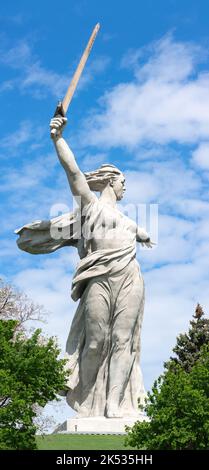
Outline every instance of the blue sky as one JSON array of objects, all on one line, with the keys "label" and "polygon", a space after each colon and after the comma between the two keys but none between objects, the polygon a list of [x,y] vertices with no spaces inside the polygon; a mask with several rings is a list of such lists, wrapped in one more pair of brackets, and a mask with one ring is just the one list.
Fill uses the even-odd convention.
[{"label": "blue sky", "polygon": [[75,306],[70,297],[70,285],[77,258],[72,248],[47,256],[34,256],[18,251],[15,241],[14,229],[32,220],[49,218],[51,206],[59,203],[64,208],[72,206],[72,200],[63,170],[59,166],[48,131],[49,122],[58,101],[64,94],[94,25],[99,21],[101,28],[68,113],[68,124],[65,135],[75,154],[82,170],[91,170],[108,161],[119,166],[126,176],[127,188],[124,204],[159,204],[159,240],[155,250],[138,251],[138,257],[146,283],[146,303],[142,343],[142,364],[145,383],[148,390],[162,369],[163,361],[167,360],[175,343],[176,334],[186,330],[197,301],[201,303],[207,313],[209,308],[209,288],[208,260],[209,244],[208,227],[209,205],[209,36],[208,29],[209,7],[207,1],[163,0],[159,1],[62,1],[62,5],[51,1],[6,1],[0,10],[0,66],[1,72],[0,95],[2,112],[0,117],[1,195],[1,276],[14,283],[50,311],[48,322],[44,329],[49,335],[57,335],[63,349]]}]

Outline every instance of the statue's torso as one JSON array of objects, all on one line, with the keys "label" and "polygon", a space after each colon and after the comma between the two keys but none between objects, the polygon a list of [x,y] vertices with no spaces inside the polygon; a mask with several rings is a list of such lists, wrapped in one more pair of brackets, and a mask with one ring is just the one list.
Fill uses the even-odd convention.
[{"label": "statue's torso", "polygon": [[116,249],[125,247],[132,244],[136,243],[136,235],[137,227],[136,223],[121,212],[116,208],[97,199],[95,202],[90,205],[86,212],[85,221],[82,227],[82,237],[81,241],[82,251],[82,257],[86,256],[91,253],[99,250],[110,249]]}]

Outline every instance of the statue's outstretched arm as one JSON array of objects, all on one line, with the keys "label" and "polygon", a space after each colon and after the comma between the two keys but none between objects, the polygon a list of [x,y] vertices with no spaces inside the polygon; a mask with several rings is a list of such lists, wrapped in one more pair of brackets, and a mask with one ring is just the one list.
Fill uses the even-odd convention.
[{"label": "statue's outstretched arm", "polygon": [[74,156],[68,145],[62,136],[62,131],[67,122],[67,118],[59,117],[54,117],[50,123],[50,130],[55,129],[57,133],[53,134],[53,139],[57,154],[62,165],[66,172],[71,190],[74,196],[80,196],[81,198],[82,205],[85,205],[92,201],[95,196],[90,189],[84,175],[81,171],[77,164]]}]

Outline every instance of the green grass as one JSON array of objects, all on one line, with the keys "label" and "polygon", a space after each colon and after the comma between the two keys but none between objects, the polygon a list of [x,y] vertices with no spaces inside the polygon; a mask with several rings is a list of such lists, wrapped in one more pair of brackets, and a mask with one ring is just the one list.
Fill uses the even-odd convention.
[{"label": "green grass", "polygon": [[125,435],[96,435],[62,434],[51,434],[53,435],[37,436],[37,444],[39,450],[120,450],[131,449],[131,447],[125,447],[124,445]]}]

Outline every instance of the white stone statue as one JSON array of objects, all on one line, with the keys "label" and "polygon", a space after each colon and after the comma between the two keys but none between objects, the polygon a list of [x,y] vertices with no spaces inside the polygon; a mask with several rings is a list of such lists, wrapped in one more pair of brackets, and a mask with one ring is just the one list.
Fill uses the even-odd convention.
[{"label": "white stone statue", "polygon": [[[77,411],[79,417],[101,416],[109,418],[120,417],[132,417],[138,415],[138,399],[143,400],[145,393],[140,366],[140,337],[144,306],[144,284],[139,266],[136,260],[136,242],[144,243],[148,247],[153,247],[147,232],[118,210],[116,202],[122,199],[125,189],[125,179],[121,171],[113,165],[105,164],[95,171],[83,174],[78,166],[72,152],[61,135],[67,119],[62,117],[54,117],[50,122],[55,147],[60,161],[66,172],[72,194],[79,198],[82,218],[75,214],[69,214],[47,221],[38,221],[27,225],[16,231],[21,236],[17,242],[20,248],[31,253],[49,253],[63,246],[73,246],[77,247],[80,258],[72,283],[72,297],[75,301],[80,299],[71,327],[66,346],[67,366],[71,369],[66,396],[68,404]],[[68,236],[60,237],[60,229],[68,231]],[[78,222],[82,225],[81,236],[78,236]],[[93,191],[101,192],[99,199]]]}]

